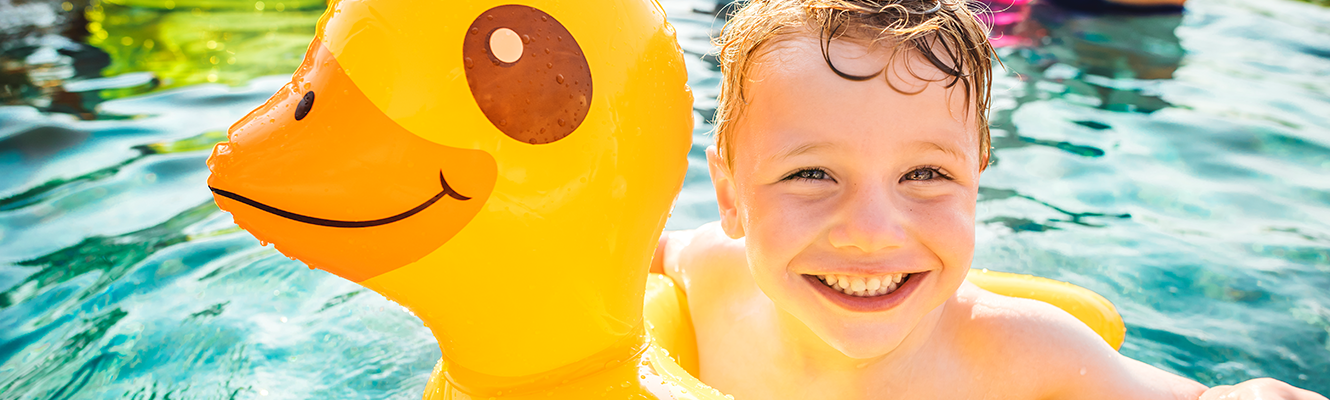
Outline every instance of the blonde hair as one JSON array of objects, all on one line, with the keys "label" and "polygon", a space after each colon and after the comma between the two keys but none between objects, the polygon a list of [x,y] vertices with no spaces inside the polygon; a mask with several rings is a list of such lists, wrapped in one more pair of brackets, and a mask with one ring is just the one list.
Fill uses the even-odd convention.
[{"label": "blonde hair", "polygon": [[970,0],[750,0],[731,16],[716,41],[723,78],[714,120],[717,146],[726,163],[732,167],[735,123],[743,114],[748,102],[744,94],[744,83],[749,81],[753,65],[763,46],[786,36],[807,32],[819,35],[823,56],[829,68],[843,78],[859,81],[872,79],[880,75],[898,91],[886,72],[863,76],[846,74],[835,67],[829,55],[830,41],[843,38],[867,42],[869,46],[885,41],[893,45],[892,62],[903,49],[916,51],[947,76],[947,88],[962,83],[968,104],[973,97],[980,136],[980,160],[989,160],[990,138],[987,115],[990,100],[991,70],[995,53],[987,38],[989,29],[976,18],[983,6]]}]

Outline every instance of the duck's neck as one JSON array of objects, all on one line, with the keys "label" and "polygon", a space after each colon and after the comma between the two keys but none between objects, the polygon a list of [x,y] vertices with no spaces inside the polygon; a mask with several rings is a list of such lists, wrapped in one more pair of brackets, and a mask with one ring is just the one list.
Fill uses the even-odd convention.
[{"label": "duck's neck", "polygon": [[[547,392],[561,386],[569,386],[570,382],[584,381],[588,377],[618,370],[629,371],[632,377],[650,346],[650,340],[643,326],[639,325],[632,333],[602,351],[585,358],[544,372],[518,377],[506,377],[490,375],[474,371],[449,363],[447,359],[442,360],[431,378],[426,398],[433,398],[429,392],[440,390],[444,392],[456,391],[474,398],[486,398]],[[453,398],[456,396],[442,396],[441,398]]]}]

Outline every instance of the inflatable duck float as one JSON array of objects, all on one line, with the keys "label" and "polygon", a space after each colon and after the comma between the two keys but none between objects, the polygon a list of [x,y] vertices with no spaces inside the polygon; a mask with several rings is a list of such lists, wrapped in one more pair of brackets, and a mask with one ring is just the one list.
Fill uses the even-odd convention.
[{"label": "inflatable duck float", "polygon": [[[509,3],[384,0],[332,0],[293,81],[235,125],[209,158],[209,185],[220,208],[231,213],[239,225],[288,256],[363,285],[408,308],[432,330],[443,353],[423,396],[427,399],[626,398],[718,399],[728,397],[696,380],[696,347],[682,292],[665,277],[646,272],[673,199],[681,187],[692,139],[692,110],[681,51],[658,3],[644,0],[542,1]],[[1072,296],[1100,312],[1103,305]]]},{"label": "inflatable duck float", "polygon": [[273,243],[282,253],[370,288],[410,309],[435,335],[443,355],[425,398],[639,398],[720,398],[650,345],[643,321],[643,300],[649,263],[672,201],[682,184],[692,139],[692,101],[681,51],[659,5],[649,0],[535,1],[522,4],[388,0],[334,0],[318,25],[318,32],[292,82],[231,128],[227,142],[218,144],[209,160],[211,187],[218,205],[261,241]]}]

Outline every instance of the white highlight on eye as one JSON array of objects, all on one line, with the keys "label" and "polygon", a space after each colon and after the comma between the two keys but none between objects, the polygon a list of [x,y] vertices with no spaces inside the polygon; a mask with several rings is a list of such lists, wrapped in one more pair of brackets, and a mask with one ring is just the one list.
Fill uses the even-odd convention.
[{"label": "white highlight on eye", "polygon": [[512,30],[507,28],[499,28],[492,33],[489,39],[489,44],[490,52],[499,60],[505,63],[513,63],[521,58],[524,48],[523,42],[518,34]]}]

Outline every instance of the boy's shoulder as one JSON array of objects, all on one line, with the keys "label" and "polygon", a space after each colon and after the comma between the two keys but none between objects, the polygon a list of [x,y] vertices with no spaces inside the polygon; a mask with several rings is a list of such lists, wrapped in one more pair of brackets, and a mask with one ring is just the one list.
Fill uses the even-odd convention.
[{"label": "boy's shoulder", "polygon": [[966,333],[971,332],[1013,346],[1021,346],[1031,344],[1041,344],[1045,346],[1063,346],[1084,347],[1100,352],[1104,351],[1113,352],[1106,342],[1086,325],[1067,312],[1051,304],[1036,300],[1000,295],[983,289],[966,281],[957,291],[953,302],[959,312],[956,316],[965,319]]},{"label": "boy's shoulder", "polygon": [[[1130,389],[1136,385],[1126,384],[1115,387],[1104,387],[1109,383],[1154,381],[1163,387],[1182,388],[1185,380],[1122,356],[1085,324],[1062,309],[1041,301],[997,295],[967,282],[957,291],[949,318],[956,328],[956,342],[977,368],[995,373],[993,380],[1026,387],[1037,398],[1092,398],[1128,395],[1133,398],[1193,398],[1180,391],[1176,397],[1163,393],[1143,393]],[[1148,384],[1135,387],[1151,392]]]},{"label": "boy's shoulder", "polygon": [[1102,349],[1108,346],[1096,335],[1072,316],[1052,305],[1040,301],[997,295],[965,281],[948,305],[947,320],[954,329],[955,344],[975,370],[985,371],[986,378],[992,385],[1001,383],[1008,392],[1022,393],[1021,398],[1048,398],[1058,391],[1059,387],[1078,377],[1084,363],[1111,356]]},{"label": "boy's shoulder", "polygon": [[723,231],[718,222],[711,222],[691,230],[665,232],[669,235],[664,247],[664,273],[677,281],[684,277],[690,277],[702,274],[709,276],[742,273],[747,276],[747,271],[735,267],[746,266],[746,251],[743,240],[729,238]]},{"label": "boy's shoulder", "polygon": [[752,296],[751,290],[741,290],[747,288],[757,290],[747,269],[747,257],[744,239],[731,239],[723,231],[718,222],[712,222],[691,230],[667,232],[668,238],[664,240],[662,272],[681,285],[690,298],[690,302],[699,301],[710,303],[736,296]]}]

